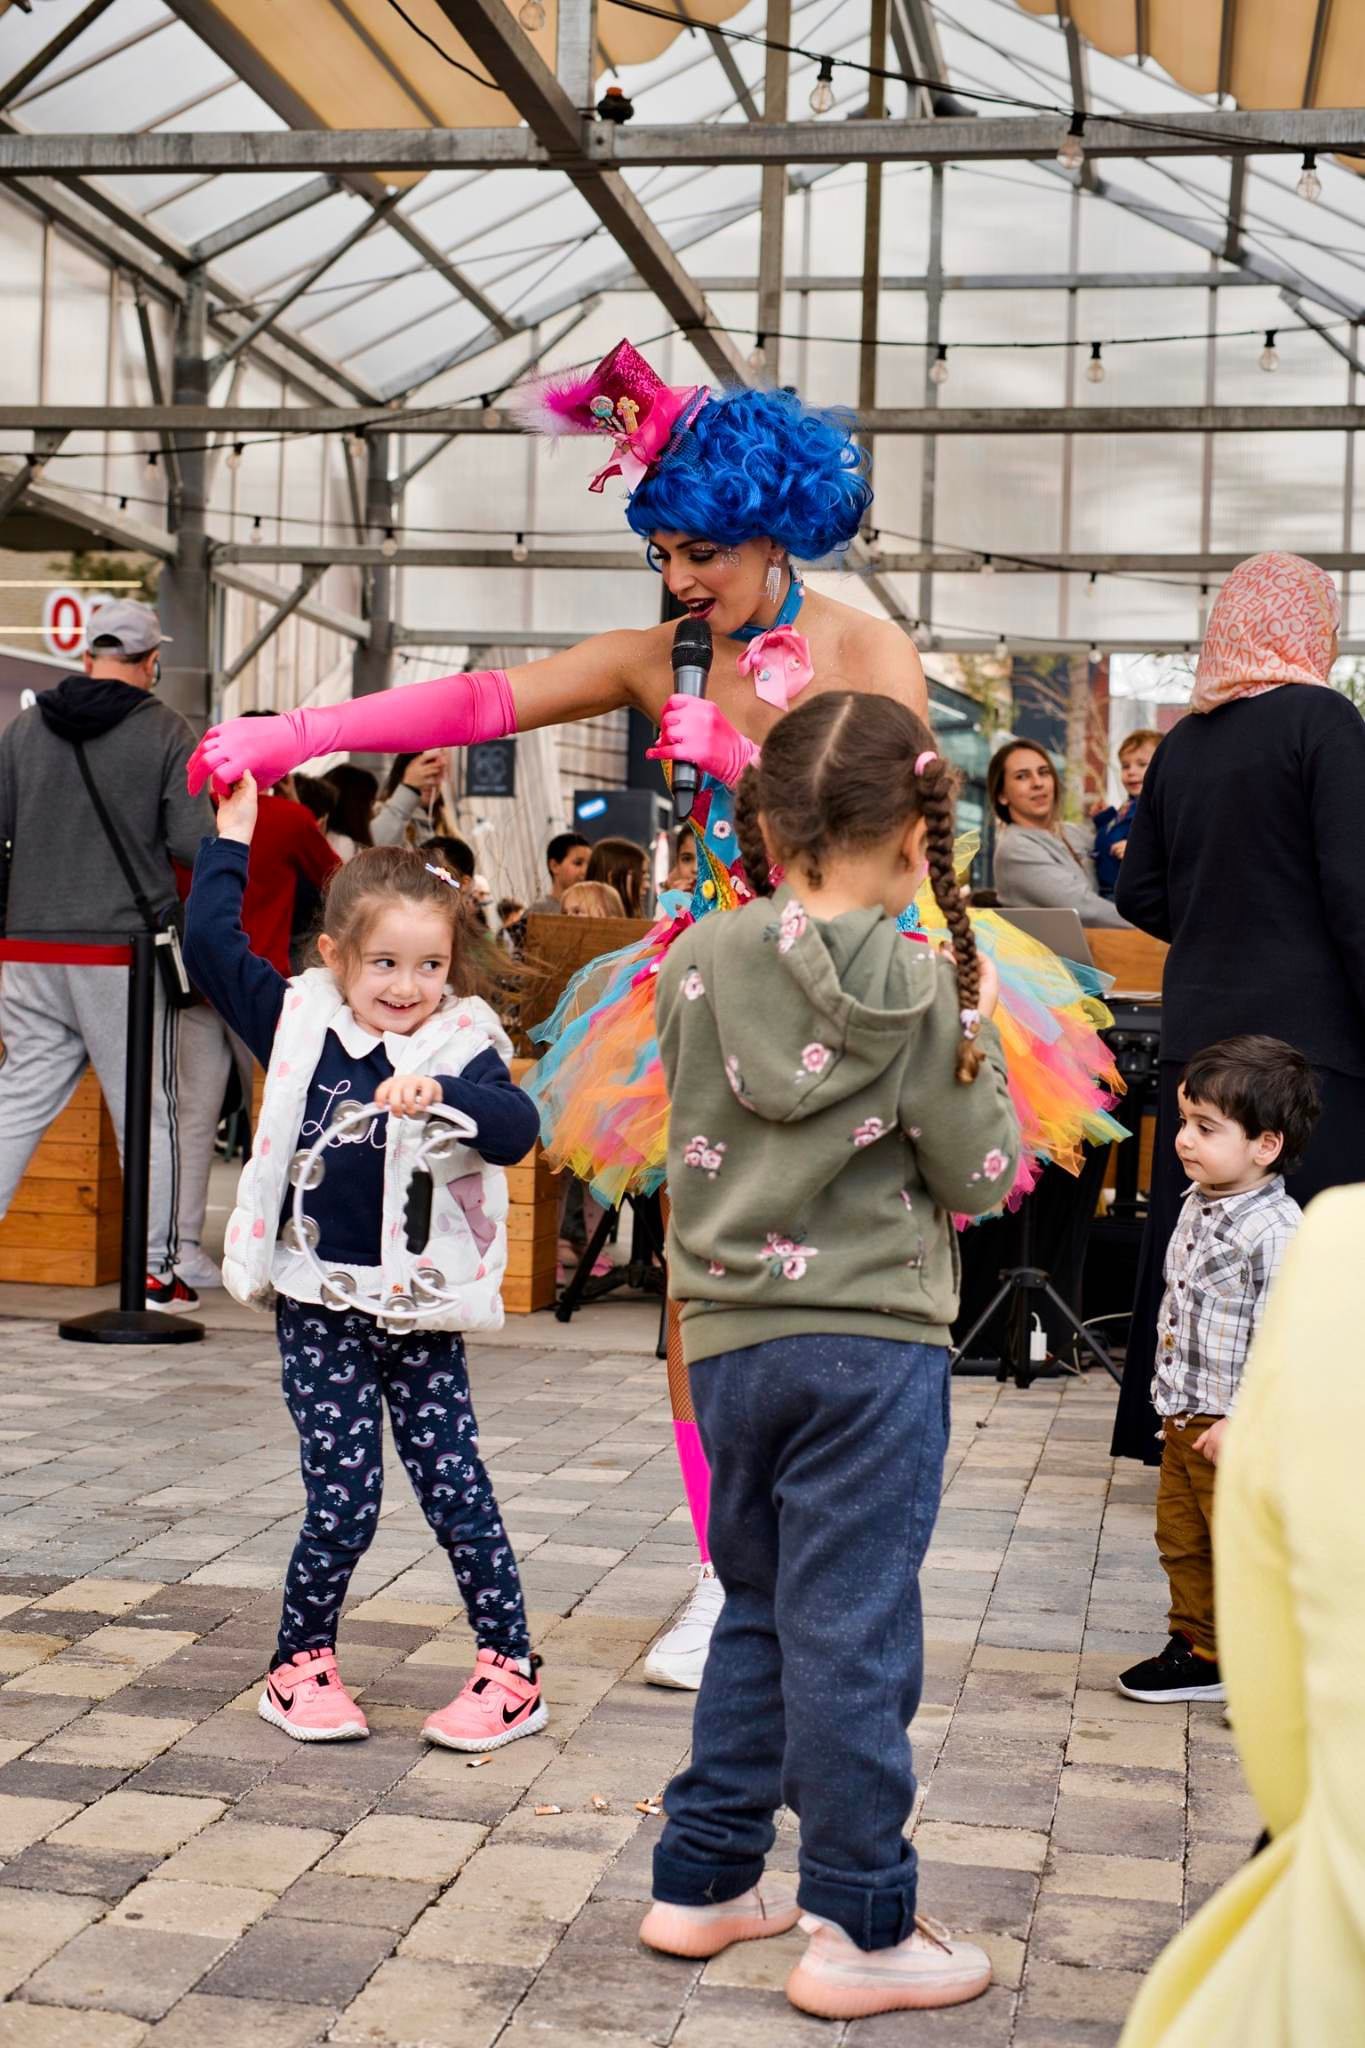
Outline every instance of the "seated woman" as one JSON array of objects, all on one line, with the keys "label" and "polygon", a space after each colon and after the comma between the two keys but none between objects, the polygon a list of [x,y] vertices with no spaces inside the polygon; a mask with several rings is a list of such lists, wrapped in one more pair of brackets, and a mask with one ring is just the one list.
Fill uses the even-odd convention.
[{"label": "seated woman", "polygon": [[1094,815],[1094,836],[1093,857],[1099,891],[1107,900],[1114,897],[1120,868],[1145,775],[1163,735],[1154,729],[1144,728],[1129,733],[1120,744],[1118,751],[1120,774],[1125,793],[1124,804],[1103,808]]},{"label": "seated woman", "polygon": [[993,755],[987,771],[987,799],[999,823],[992,877],[1001,904],[1009,908],[1074,908],[1085,925],[1119,927],[1128,923],[1099,892],[1089,848],[1089,835],[1083,828],[1064,822],[1060,816],[1060,782],[1051,759],[1036,743],[1012,740]]}]

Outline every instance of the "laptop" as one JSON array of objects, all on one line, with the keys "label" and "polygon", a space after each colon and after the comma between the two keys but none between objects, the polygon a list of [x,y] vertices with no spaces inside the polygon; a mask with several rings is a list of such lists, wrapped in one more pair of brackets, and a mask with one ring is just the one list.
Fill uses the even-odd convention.
[{"label": "laptop", "polygon": [[1094,966],[1092,951],[1078,912],[1073,908],[1017,908],[998,906],[997,914],[1062,958],[1088,966]]}]

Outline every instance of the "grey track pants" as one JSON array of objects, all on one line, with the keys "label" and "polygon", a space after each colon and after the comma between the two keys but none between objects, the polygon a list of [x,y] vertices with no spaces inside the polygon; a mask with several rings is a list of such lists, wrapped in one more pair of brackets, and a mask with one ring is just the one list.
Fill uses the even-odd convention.
[{"label": "grey track pants", "polygon": [[248,1109],[252,1098],[254,1063],[250,1050],[207,1003],[198,1003],[179,1013],[179,1106],[180,1172],[178,1233],[181,1249],[202,1245],[209,1179],[228,1075],[235,1059]]},{"label": "grey track pants", "polygon": [[[0,1215],[6,1213],[39,1141],[72,1094],[87,1063],[94,1066],[123,1155],[128,970],[115,967],[7,963],[0,978],[0,1037],[6,1052],[0,1071]],[[163,1273],[177,1258],[177,1013],[168,1009],[158,981],[154,1024],[148,1272]]]}]

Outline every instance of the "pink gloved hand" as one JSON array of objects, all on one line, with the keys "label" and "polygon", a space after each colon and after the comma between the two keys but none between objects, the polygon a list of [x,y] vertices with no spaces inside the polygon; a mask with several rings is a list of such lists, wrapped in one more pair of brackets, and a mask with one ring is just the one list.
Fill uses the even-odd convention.
[{"label": "pink gloved hand", "polygon": [[237,718],[209,729],[189,759],[186,776],[190,793],[195,795],[211,777],[214,790],[223,795],[249,770],[264,790],[301,763],[334,751],[406,752],[441,746],[463,746],[516,733],[518,717],[505,671],[483,671],[458,674],[322,707],[295,710],[267,718]]},{"label": "pink gloved hand", "polygon": [[720,710],[708,699],[675,694],[667,700],[662,717],[658,743],[648,751],[648,759],[690,762],[730,788],[736,786],[747,767],[759,757],[760,747],[739,733]]}]

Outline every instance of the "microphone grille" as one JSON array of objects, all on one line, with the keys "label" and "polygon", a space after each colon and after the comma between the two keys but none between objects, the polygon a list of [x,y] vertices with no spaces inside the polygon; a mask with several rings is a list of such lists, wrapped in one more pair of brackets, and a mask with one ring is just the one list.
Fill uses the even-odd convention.
[{"label": "microphone grille", "polygon": [[711,628],[706,620],[687,615],[679,621],[674,634],[672,646],[672,665],[675,671],[681,667],[709,667],[712,661],[713,647]]}]

